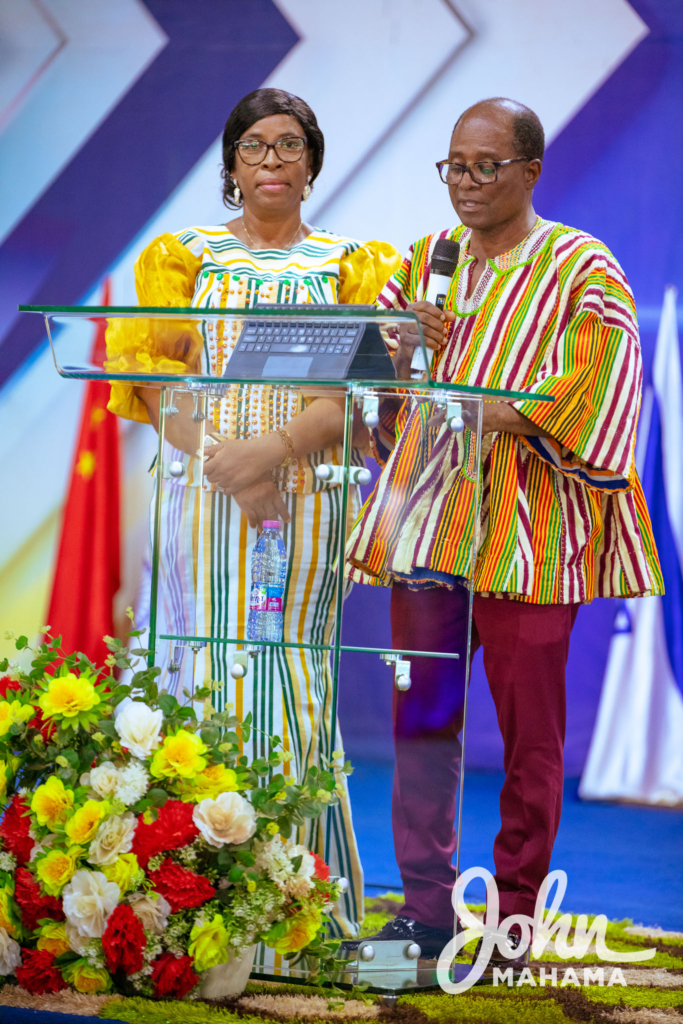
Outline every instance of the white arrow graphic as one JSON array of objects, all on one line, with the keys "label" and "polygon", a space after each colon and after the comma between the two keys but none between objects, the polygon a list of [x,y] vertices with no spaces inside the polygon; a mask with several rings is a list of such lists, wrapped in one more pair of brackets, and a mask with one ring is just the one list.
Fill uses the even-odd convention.
[{"label": "white arrow graphic", "polygon": [[264,85],[288,90],[305,99],[313,108],[326,140],[325,167],[306,212],[310,216],[326,205],[365,156],[370,153],[399,120],[406,117],[419,98],[427,96],[470,40],[472,33],[451,4],[440,0],[393,0],[392,4],[376,0],[345,0],[342,17],[331,17],[329,4],[315,0],[276,0],[278,6],[302,38],[271,75]]},{"label": "white arrow graphic", "polygon": [[140,0],[42,0],[2,0],[0,7],[0,44],[4,55],[0,67],[0,97],[7,122],[0,136],[0,243],[123,96],[168,40]]},{"label": "white arrow graphic", "polygon": [[[648,32],[648,28],[625,0],[473,0],[458,0],[457,6],[476,36],[385,142],[326,207],[318,212],[322,225],[355,237],[388,239],[404,251],[414,239],[457,222],[445,188],[439,181],[434,163],[446,156],[452,127],[460,113],[476,100],[503,95],[528,104],[541,118],[549,141],[559,132]],[[334,131],[348,131],[356,119],[350,111]]]}]

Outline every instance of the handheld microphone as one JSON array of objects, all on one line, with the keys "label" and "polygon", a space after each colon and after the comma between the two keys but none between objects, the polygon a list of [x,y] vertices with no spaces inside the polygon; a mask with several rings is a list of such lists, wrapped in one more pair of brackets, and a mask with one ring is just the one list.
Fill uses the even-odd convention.
[{"label": "handheld microphone", "polygon": [[[436,241],[432,255],[427,291],[424,300],[435,305],[440,309],[444,308],[447,294],[458,263],[460,247],[458,243],[452,239],[442,238]],[[425,364],[422,348],[418,347],[414,351],[410,369],[416,371],[411,375],[416,378],[429,369]]]}]

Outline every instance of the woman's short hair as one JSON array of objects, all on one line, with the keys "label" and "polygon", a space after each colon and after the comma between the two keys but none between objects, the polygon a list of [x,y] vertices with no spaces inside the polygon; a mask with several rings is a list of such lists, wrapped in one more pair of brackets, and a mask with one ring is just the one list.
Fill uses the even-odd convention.
[{"label": "woman's short hair", "polygon": [[247,130],[258,121],[267,117],[280,114],[290,115],[298,120],[306,136],[310,157],[311,182],[316,179],[322,167],[324,154],[324,137],[313,112],[306,102],[299,97],[280,89],[264,88],[253,91],[246,96],[234,107],[225,125],[222,142],[223,160],[222,176],[223,180],[223,203],[229,207],[237,209],[238,205],[234,200],[234,184],[231,177],[235,165],[236,143]]}]

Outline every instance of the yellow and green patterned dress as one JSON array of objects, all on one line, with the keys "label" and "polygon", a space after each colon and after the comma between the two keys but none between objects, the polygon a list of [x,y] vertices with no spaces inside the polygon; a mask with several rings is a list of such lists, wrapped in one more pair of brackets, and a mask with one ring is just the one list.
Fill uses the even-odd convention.
[{"label": "yellow and green patterned dress", "polygon": [[[140,305],[246,308],[265,302],[293,304],[373,303],[401,259],[391,246],[378,242],[361,243],[317,229],[292,249],[251,251],[223,225],[162,235],[151,243],[136,262],[136,287]],[[191,486],[192,468],[178,481],[164,481],[157,632],[244,638],[249,604],[251,553],[258,537],[235,501],[214,488]],[[163,685],[179,695],[194,677],[222,681],[221,704],[232,704],[240,717],[252,713],[254,729],[245,753],[255,757],[264,752],[266,735],[279,734],[294,758],[285,768],[296,776],[342,745],[339,733],[329,720],[332,691],[329,659],[325,652],[274,648],[252,660],[246,678],[234,680],[230,673],[235,647],[213,643],[198,655],[196,668],[186,653],[179,672],[168,674],[170,648],[158,651]],[[278,486],[292,519],[282,530],[288,558],[284,619],[284,641],[329,644],[332,635],[336,574],[333,564],[341,528],[341,487],[320,482],[315,475],[316,464],[341,461],[341,444],[334,449],[313,453],[279,471]],[[194,348],[162,328],[153,332],[120,320],[111,325],[107,336],[109,369],[223,375],[238,335],[228,322],[206,323]],[[264,385],[231,385],[223,397],[209,400],[211,430],[228,438],[254,438],[284,425],[303,408],[300,394]],[[334,915],[334,932],[354,936],[363,915],[363,880],[347,797],[333,811],[330,870],[349,879],[351,888]],[[113,383],[109,409],[122,416],[148,423],[147,410],[130,385]],[[319,823],[312,823],[298,839],[322,855],[325,837]],[[350,526],[358,507],[355,495],[348,512]],[[359,464],[362,455],[354,450],[353,461]]]}]

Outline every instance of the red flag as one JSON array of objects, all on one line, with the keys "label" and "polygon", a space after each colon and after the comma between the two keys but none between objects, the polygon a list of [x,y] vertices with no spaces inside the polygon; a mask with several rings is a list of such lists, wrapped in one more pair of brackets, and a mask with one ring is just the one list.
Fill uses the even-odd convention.
[{"label": "red flag", "polygon": [[[102,666],[108,653],[102,637],[114,633],[113,602],[120,585],[120,502],[118,425],[116,416],[106,410],[111,387],[104,381],[88,381],[67,498],[65,503],[48,617],[52,635],[62,634],[62,647],[65,652],[82,651],[93,661]],[[97,323],[91,363],[101,367],[106,351],[105,340],[106,322]],[[107,279],[103,291],[103,305],[110,306],[110,285]]]}]

